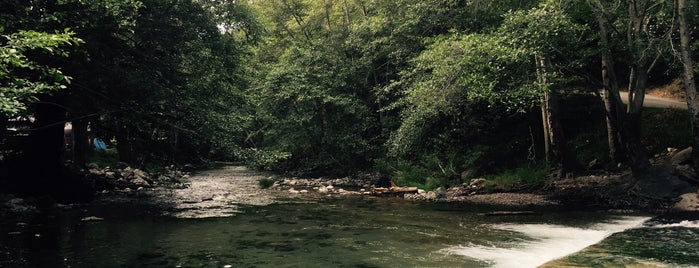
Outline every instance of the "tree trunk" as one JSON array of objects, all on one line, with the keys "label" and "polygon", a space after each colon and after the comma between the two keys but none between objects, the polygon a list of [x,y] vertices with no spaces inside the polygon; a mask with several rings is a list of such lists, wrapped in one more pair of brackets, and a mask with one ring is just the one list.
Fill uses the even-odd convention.
[{"label": "tree trunk", "polygon": [[[558,115],[559,115],[558,95],[551,87],[544,93],[542,104],[542,118],[544,133],[545,154],[547,161],[559,178],[563,177],[569,167],[565,158],[566,152],[566,147],[565,140]],[[542,56],[536,56],[537,75],[540,84],[545,85],[549,82],[547,72],[548,61]]]},{"label": "tree trunk", "polygon": [[[7,128],[7,124],[9,119],[7,115],[0,113],[0,144],[3,144],[4,147],[4,140],[6,137]],[[3,155],[2,156],[3,151],[8,148],[6,148],[0,147],[0,162],[2,161]]]},{"label": "tree trunk", "polygon": [[72,122],[73,154],[73,161],[76,166],[81,167],[85,165],[88,152],[89,152],[90,148],[88,141],[89,138],[87,134],[87,121],[83,119],[79,119]]},{"label": "tree trunk", "polygon": [[34,115],[35,119],[32,131],[29,136],[30,143],[30,147],[26,154],[26,164],[28,178],[26,184],[29,188],[29,192],[36,194],[43,194],[54,193],[56,187],[61,186],[62,180],[62,159],[64,136],[65,110],[48,102],[35,105]]},{"label": "tree trunk", "polygon": [[609,155],[612,166],[616,166],[623,161],[623,150],[621,144],[621,139],[618,127],[619,126],[620,116],[618,111],[620,107],[618,107],[614,99],[613,94],[618,94],[618,87],[614,90],[613,84],[617,83],[612,81],[614,76],[613,71],[609,71],[610,69],[609,62],[605,56],[602,56],[602,72],[603,86],[601,95],[605,109]]},{"label": "tree trunk", "polygon": [[697,170],[699,170],[699,100],[696,95],[696,85],[694,75],[693,62],[691,57],[690,38],[691,37],[686,20],[686,13],[687,5],[686,0],[678,0],[678,11],[681,51],[683,66],[683,78],[686,95],[686,99],[691,119],[692,133],[692,145],[694,149],[692,152],[691,161],[693,167]]},{"label": "tree trunk", "polygon": [[629,25],[627,31],[627,43],[632,59],[629,77],[629,103],[627,111],[627,115],[622,125],[622,135],[626,152],[630,161],[630,165],[633,173],[637,175],[643,173],[650,165],[648,160],[647,153],[641,142],[641,118],[647,83],[649,66],[648,56],[646,52],[649,48],[647,42],[646,37],[642,29],[646,14],[643,8],[644,4],[642,0],[633,0],[629,2]]},{"label": "tree trunk", "polygon": [[123,125],[118,128],[116,135],[117,145],[117,150],[119,157],[119,161],[129,164],[133,164],[136,162],[134,149],[133,148],[133,143],[130,131],[128,126]]},{"label": "tree trunk", "polygon": [[625,157],[635,175],[639,175],[650,166],[646,151],[641,142],[641,118],[648,76],[648,72],[653,65],[649,60],[651,48],[647,39],[649,38],[643,29],[648,6],[646,0],[628,0],[628,12],[629,18],[626,38],[628,53],[631,57],[630,61],[628,106],[625,111],[618,89],[611,52],[611,46],[608,39],[609,33],[608,28],[613,26],[606,18],[609,14],[600,0],[588,0],[588,5],[597,11],[597,18],[600,30],[600,43],[602,47],[602,70],[605,98],[605,105],[607,116],[610,152],[610,156],[617,159],[621,154],[617,145],[623,146]]},{"label": "tree trunk", "polygon": [[598,1],[588,0],[588,4],[595,9],[597,9],[597,19],[599,30],[601,52],[602,78],[603,87],[601,96],[605,107],[608,139],[609,154],[612,164],[616,166],[626,160],[620,128],[625,116],[625,108],[620,95],[617,77],[615,71],[615,63],[611,54],[611,47],[609,39],[609,30],[610,24],[606,17],[606,11],[603,5]]}]

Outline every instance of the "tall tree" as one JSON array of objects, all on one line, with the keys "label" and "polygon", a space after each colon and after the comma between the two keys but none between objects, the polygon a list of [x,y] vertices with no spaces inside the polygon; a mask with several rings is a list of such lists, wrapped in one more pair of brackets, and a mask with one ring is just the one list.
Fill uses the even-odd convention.
[{"label": "tall tree", "polygon": [[565,75],[571,76],[571,73],[563,74],[566,65],[570,65],[571,61],[567,55],[579,51],[578,37],[582,31],[582,27],[573,22],[571,17],[565,11],[565,4],[560,1],[543,1],[539,6],[528,10],[509,13],[498,32],[513,40],[512,45],[518,47],[529,54],[535,67],[538,85],[544,88],[541,98],[541,110],[544,136],[545,154],[548,163],[558,176],[563,176],[568,170],[572,169],[573,164],[567,148],[566,141],[560,121],[559,102],[559,91],[563,90],[567,79],[561,79]]},{"label": "tall tree", "polygon": [[699,170],[699,100],[697,96],[696,82],[694,72],[694,64],[691,53],[691,35],[688,24],[687,13],[688,5],[686,0],[677,0],[679,26],[680,40],[681,55],[683,66],[683,78],[686,96],[686,99],[691,119],[692,133],[692,147],[694,148],[692,152],[692,166],[697,170]]},{"label": "tall tree", "polygon": [[[668,3],[643,0],[631,0],[626,3],[626,12],[621,12],[622,2],[604,3],[597,0],[587,1],[596,13],[598,29],[600,38],[604,97],[609,99],[604,99],[607,111],[610,149],[611,156],[618,156],[614,149],[618,144],[622,146],[625,158],[634,173],[641,174],[649,165],[647,153],[641,142],[641,117],[648,80],[648,75],[659,60],[667,40],[673,31],[674,22],[670,19],[672,12],[668,12]],[[618,70],[613,59],[614,41],[622,41],[625,49],[619,53],[626,55],[628,67],[628,106],[624,105],[621,99],[617,77]],[[625,36],[620,36],[619,25],[626,26]],[[613,22],[608,18],[617,18]]]}]

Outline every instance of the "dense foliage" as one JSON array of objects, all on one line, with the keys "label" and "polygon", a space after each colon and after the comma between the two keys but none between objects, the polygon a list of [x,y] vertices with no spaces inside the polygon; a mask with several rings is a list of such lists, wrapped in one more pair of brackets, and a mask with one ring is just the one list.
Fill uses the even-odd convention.
[{"label": "dense foliage", "polygon": [[[306,175],[345,175],[360,172],[386,172],[401,183],[433,187],[461,183],[473,177],[499,173],[543,177],[553,169],[569,171],[594,157],[642,168],[641,115],[636,105],[647,84],[662,84],[681,75],[679,55],[673,50],[678,39],[675,1],[635,1],[401,0],[266,0],[256,1],[152,0],[8,1],[0,3],[0,124],[5,131],[26,120],[30,126],[1,134],[4,168],[14,161],[26,164],[40,158],[55,171],[63,159],[83,166],[92,151],[87,141],[101,137],[118,155],[119,160],[133,165],[200,164],[213,160],[236,161],[258,168],[293,171]],[[603,137],[605,117],[608,128],[610,153],[593,152],[584,140]],[[691,37],[698,36],[699,6],[691,2],[686,15]],[[62,130],[64,122],[71,122],[73,143],[70,154],[64,153]],[[12,139],[28,136],[29,143],[16,154],[7,154]],[[622,107],[619,87],[632,86],[630,109]],[[694,37],[690,47],[695,53],[699,44]],[[574,114],[589,114],[584,122]],[[597,96],[612,98],[604,103]]]}]

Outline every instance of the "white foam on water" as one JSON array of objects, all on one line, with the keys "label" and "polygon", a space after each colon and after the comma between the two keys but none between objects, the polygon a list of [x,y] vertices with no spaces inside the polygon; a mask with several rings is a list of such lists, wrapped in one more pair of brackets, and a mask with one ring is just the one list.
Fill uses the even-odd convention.
[{"label": "white foam on water", "polygon": [[651,227],[653,228],[665,228],[676,227],[695,228],[699,228],[699,220],[685,220],[678,223],[669,224],[665,224],[655,225]]},{"label": "white foam on water", "polygon": [[446,253],[464,256],[489,263],[493,267],[501,268],[518,267],[536,267],[552,260],[558,259],[579,251],[591,245],[598,243],[607,237],[615,233],[639,226],[650,218],[644,217],[626,217],[607,223],[598,224],[585,228],[546,224],[501,224],[490,226],[494,229],[516,232],[531,238],[530,240],[515,243],[512,247],[505,248],[479,245],[457,246],[446,249]]}]

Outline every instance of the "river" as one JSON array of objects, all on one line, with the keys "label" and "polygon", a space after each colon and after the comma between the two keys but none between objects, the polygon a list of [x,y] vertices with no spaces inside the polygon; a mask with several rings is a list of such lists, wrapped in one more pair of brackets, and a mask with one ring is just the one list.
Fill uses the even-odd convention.
[{"label": "river", "polygon": [[[0,236],[0,267],[538,267],[699,267],[699,225],[696,220],[647,226],[643,225],[652,215],[603,211],[569,211],[559,208],[538,210],[539,214],[491,217],[483,214],[504,208],[454,204],[412,202],[396,198],[379,198],[363,196],[343,196],[295,195],[258,189],[255,182],[264,175],[236,168],[201,173],[191,178],[191,186],[187,189],[155,191],[136,199],[107,197],[86,205],[77,206],[22,222],[2,222]],[[88,216],[103,218],[99,221],[83,221]]]}]

